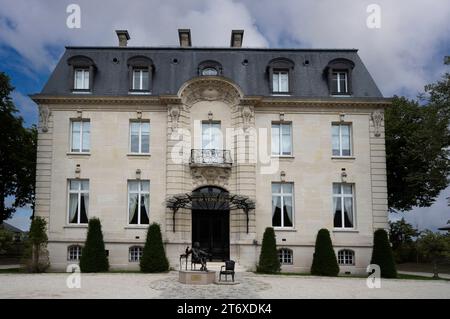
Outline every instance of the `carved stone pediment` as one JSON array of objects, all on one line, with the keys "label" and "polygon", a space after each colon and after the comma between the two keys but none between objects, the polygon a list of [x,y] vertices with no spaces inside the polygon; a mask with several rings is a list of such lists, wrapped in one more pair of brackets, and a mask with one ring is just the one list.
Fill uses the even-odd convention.
[{"label": "carved stone pediment", "polygon": [[227,167],[202,166],[196,167],[191,167],[191,173],[193,180],[193,186],[210,185],[215,185],[223,187],[227,185],[231,174],[231,168]]},{"label": "carved stone pediment", "polygon": [[179,95],[184,106],[188,109],[194,104],[200,101],[222,101],[230,106],[234,110],[236,110],[238,104],[239,104],[242,94],[235,84],[233,84],[229,81],[221,77],[209,76],[203,76],[194,79],[186,83],[180,90]]}]

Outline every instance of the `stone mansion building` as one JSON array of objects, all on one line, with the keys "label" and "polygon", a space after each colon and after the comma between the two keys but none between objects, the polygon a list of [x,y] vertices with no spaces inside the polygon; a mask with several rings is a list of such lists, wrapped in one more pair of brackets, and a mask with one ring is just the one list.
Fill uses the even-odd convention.
[{"label": "stone mansion building", "polygon": [[235,260],[241,268],[251,270],[257,265],[265,227],[274,227],[283,271],[308,272],[311,266],[316,236],[321,227],[329,229],[342,273],[363,273],[370,261],[374,230],[388,227],[384,126],[384,109],[391,101],[383,97],[355,49],[297,49],[243,48],[243,30],[232,30],[230,47],[220,48],[191,47],[190,29],[179,29],[180,47],[128,47],[129,33],[125,30],[117,30],[118,47],[67,47],[41,93],[31,96],[40,108],[35,214],[47,220],[51,269],[61,270],[78,261],[86,236],[88,219],[92,217],[100,218],[111,269],[138,270],[149,223],[161,224],[163,240],[171,267],[178,268],[179,255],[195,242],[210,253],[212,261]]}]

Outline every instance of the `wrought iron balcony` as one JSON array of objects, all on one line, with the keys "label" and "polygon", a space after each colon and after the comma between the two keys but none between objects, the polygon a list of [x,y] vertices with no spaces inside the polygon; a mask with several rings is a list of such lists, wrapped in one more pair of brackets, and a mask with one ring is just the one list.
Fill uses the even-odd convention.
[{"label": "wrought iron balcony", "polygon": [[232,162],[230,150],[210,149],[192,149],[191,154],[190,165],[201,165],[222,166],[231,166]]}]

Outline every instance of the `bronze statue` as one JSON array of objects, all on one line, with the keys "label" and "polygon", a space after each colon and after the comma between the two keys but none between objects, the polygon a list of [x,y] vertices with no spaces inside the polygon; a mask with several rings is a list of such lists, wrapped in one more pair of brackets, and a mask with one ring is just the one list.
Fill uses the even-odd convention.
[{"label": "bronze statue", "polygon": [[191,261],[191,270],[192,268],[192,264],[201,264],[200,272],[201,271],[207,271],[207,260],[210,256],[210,254],[200,248],[200,246],[199,242],[195,242],[193,245],[192,249],[189,249],[189,246],[186,248],[185,253],[180,255],[180,270],[182,267],[181,262],[182,258],[186,258],[186,269],[187,267],[187,260],[189,255],[192,254]]}]

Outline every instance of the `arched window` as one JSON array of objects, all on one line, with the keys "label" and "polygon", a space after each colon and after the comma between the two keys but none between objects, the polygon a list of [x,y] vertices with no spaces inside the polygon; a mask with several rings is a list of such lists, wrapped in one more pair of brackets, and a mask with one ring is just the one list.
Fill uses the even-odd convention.
[{"label": "arched window", "polygon": [[292,60],[285,58],[277,58],[270,61],[267,67],[267,69],[269,76],[269,81],[270,91],[274,94],[291,94],[293,90],[293,77],[294,63]]},{"label": "arched window", "polygon": [[82,247],[79,245],[72,245],[67,248],[67,260],[70,261],[79,261],[81,256]]},{"label": "arched window", "polygon": [[143,254],[143,247],[139,246],[133,246],[129,248],[129,262],[139,262]]},{"label": "arched window", "polygon": [[338,251],[338,264],[341,265],[354,265],[355,263],[355,254],[353,250],[345,249]]},{"label": "arched window", "polygon": [[204,61],[199,64],[198,69],[198,75],[201,76],[221,76],[222,74],[222,66],[219,62],[211,60],[207,60],[209,61]]},{"label": "arched window", "polygon": [[352,95],[352,70],[354,67],[354,63],[347,59],[341,58],[331,60],[328,64],[325,71],[328,80],[328,84],[330,92],[330,95]]},{"label": "arched window", "polygon": [[293,264],[293,251],[290,249],[284,248],[282,248],[278,250],[278,257],[279,255],[280,264]]},{"label": "arched window", "polygon": [[128,70],[129,68],[129,88],[130,92],[143,93],[148,93],[151,91],[152,81],[152,74],[154,70],[154,66],[153,61],[149,58],[145,56],[133,56],[127,60]]},{"label": "arched window", "polygon": [[73,89],[74,93],[79,92],[92,92],[94,80],[95,63],[91,58],[84,56],[80,55],[76,55],[69,58],[67,62],[71,67],[71,88]]}]

